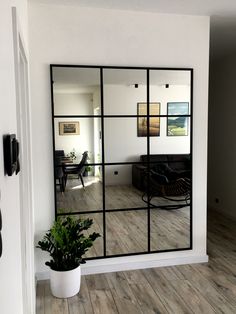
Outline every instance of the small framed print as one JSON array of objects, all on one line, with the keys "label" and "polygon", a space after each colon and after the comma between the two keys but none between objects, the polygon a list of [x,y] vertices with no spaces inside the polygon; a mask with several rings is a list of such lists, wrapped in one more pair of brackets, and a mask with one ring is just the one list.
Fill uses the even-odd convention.
[{"label": "small framed print", "polygon": [[189,117],[186,115],[189,115],[189,103],[187,102],[171,102],[167,103],[167,116],[168,114],[167,121],[167,136],[186,136],[188,135],[188,131]]},{"label": "small framed print", "polygon": [[59,122],[59,135],[79,135],[80,133],[80,125],[78,121],[77,122],[73,122],[67,121],[69,122]]}]

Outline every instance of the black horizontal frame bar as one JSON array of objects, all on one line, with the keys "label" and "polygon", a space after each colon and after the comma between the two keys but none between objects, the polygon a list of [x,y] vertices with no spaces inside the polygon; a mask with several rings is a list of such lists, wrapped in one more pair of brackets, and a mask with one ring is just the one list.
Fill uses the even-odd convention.
[{"label": "black horizontal frame bar", "polygon": [[57,67],[76,68],[85,68],[104,69],[126,69],[141,70],[139,69],[146,70],[167,70],[186,71],[192,71],[193,69],[194,68],[190,68],[166,67],[149,67],[131,66],[118,66],[120,65],[115,66],[99,65],[101,66],[93,65],[83,65],[65,64],[50,64],[50,67]]},{"label": "black horizontal frame bar", "polygon": [[[54,115],[54,118],[95,118],[93,119],[97,118],[101,119],[102,118],[143,118],[141,117],[147,118],[148,116],[148,115],[122,115],[118,114],[116,115],[79,115]],[[191,115],[149,115],[149,119],[150,118],[157,117],[163,118],[168,117],[191,117]]]},{"label": "black horizontal frame bar", "polygon": [[181,248],[170,249],[162,250],[150,250],[150,252],[146,251],[140,252],[131,253],[123,254],[110,255],[106,255],[106,257],[102,256],[94,257],[85,258],[85,260],[92,260],[108,258],[122,257],[129,256],[142,255],[158,253],[165,253],[179,251],[191,250],[192,248],[192,246],[191,243],[189,247]]},{"label": "black horizontal frame bar", "polygon": [[[147,207],[142,207],[138,208],[129,208],[125,209],[127,208],[111,209],[105,209],[105,212],[117,212],[130,211],[134,211],[147,210]],[[87,214],[94,213],[92,214],[97,213],[103,213],[103,210],[101,209],[102,210],[85,211],[69,213],[65,213],[57,214],[63,216],[72,214],[73,215]]]},{"label": "black horizontal frame bar", "polygon": [[[152,164],[173,163],[180,163],[184,162],[180,160],[167,161],[169,160],[163,161],[153,161],[149,160],[151,161],[141,162],[143,161],[118,162],[111,162],[105,163],[107,162],[101,163],[88,163],[85,165],[90,166],[104,166],[123,165],[134,165],[147,166],[148,164]],[[67,163],[69,164],[56,165],[54,166],[58,168],[60,167],[64,167],[77,166],[80,164],[78,163]],[[189,154],[170,154],[176,156],[180,155],[192,156]],[[149,154],[149,156],[156,155],[158,155],[156,154]],[[148,155],[144,153],[143,155]],[[163,154],[163,156],[165,155],[167,154]],[[157,154],[159,155],[161,155],[161,154]]]},{"label": "black horizontal frame bar", "polygon": [[[136,161],[132,162],[133,161],[129,162],[121,162],[105,163],[107,162],[101,163],[87,163],[86,166],[101,166],[106,165],[104,166],[121,165],[136,165],[134,164],[140,165],[147,164],[147,162]],[[63,167],[76,166],[80,164],[78,163],[69,163],[67,164],[58,165],[55,167]]]},{"label": "black horizontal frame bar", "polygon": [[[117,212],[136,211],[147,211],[148,209],[148,207],[138,207],[136,208],[130,208],[106,209],[105,210],[106,213],[113,212]],[[102,215],[103,211],[102,209],[100,210],[83,211],[77,212],[79,211],[74,212],[62,213],[57,213],[58,216],[78,215],[90,214],[101,213]],[[181,204],[176,202],[175,204],[174,201],[172,205],[155,205],[150,207],[150,209],[161,209],[162,211],[163,207],[166,207],[168,209],[169,207],[173,207],[175,205],[185,205],[185,207],[187,207],[191,206],[191,202],[190,202],[187,204]]]}]

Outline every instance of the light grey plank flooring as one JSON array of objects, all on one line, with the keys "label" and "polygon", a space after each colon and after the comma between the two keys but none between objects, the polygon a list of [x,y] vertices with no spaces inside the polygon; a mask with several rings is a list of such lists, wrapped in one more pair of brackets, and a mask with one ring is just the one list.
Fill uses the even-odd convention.
[{"label": "light grey plank flooring", "polygon": [[49,286],[49,281],[42,281],[38,282],[37,291],[37,314],[93,314],[98,313],[105,314],[120,313],[135,314],[168,313],[172,314],[193,313],[198,313],[209,314],[213,313],[236,314],[236,308],[236,223],[221,216],[215,213],[208,215],[208,250],[210,257],[209,263],[167,267],[133,271],[84,276],[82,277],[81,290],[79,294],[72,298],[62,300],[51,297]]},{"label": "light grey plank flooring", "polygon": [[[146,204],[142,199],[142,192],[131,185],[118,185],[114,186],[106,186],[106,205],[109,209],[132,208],[144,208],[144,210],[123,211],[118,211],[106,213],[106,234],[107,244],[106,242],[107,255],[115,255],[139,252],[146,252],[148,244],[147,235],[147,215]],[[186,248],[190,246],[190,208],[187,206],[181,209],[169,211],[169,210],[151,209],[150,213],[151,223],[150,227],[151,245],[151,250],[155,251],[180,248]],[[82,211],[101,210],[102,206],[102,184],[94,177],[85,177],[85,189],[83,189],[81,183],[76,179],[69,179],[64,193],[57,192],[57,202],[61,213],[69,210],[81,212]],[[103,213],[90,213],[92,214],[78,215],[83,218],[92,218],[95,222],[90,230],[100,233],[101,237],[96,240],[92,249],[86,253],[86,257],[90,257],[103,256]],[[154,198],[155,203],[162,204],[171,203],[166,200],[159,198]]]}]

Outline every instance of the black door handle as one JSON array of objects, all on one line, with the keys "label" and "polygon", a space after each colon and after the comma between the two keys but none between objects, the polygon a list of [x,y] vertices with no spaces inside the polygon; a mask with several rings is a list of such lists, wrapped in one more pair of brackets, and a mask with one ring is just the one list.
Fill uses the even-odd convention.
[{"label": "black door handle", "polygon": [[2,254],[2,238],[1,234],[2,226],[2,220],[1,209],[0,212],[0,258]]},{"label": "black door handle", "polygon": [[0,210],[0,233],[2,229],[2,219],[1,208]]}]

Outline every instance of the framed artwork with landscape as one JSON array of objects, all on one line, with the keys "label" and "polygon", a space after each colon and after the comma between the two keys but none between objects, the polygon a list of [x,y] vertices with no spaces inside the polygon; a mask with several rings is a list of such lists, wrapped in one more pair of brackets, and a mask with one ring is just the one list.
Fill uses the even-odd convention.
[{"label": "framed artwork with landscape", "polygon": [[[149,136],[160,136],[160,117],[158,117],[160,114],[160,103],[158,102],[151,102],[153,103],[149,103]],[[137,123],[137,136],[140,137],[147,137],[148,133],[147,126],[147,115],[146,118],[147,112],[147,103],[141,103],[141,102],[137,104],[137,116],[138,114]]]},{"label": "framed artwork with landscape", "polygon": [[80,126],[78,120],[77,122],[73,122],[67,121],[65,122],[59,122],[59,135],[79,135],[80,133]]},{"label": "framed artwork with landscape", "polygon": [[189,117],[186,116],[189,115],[189,103],[187,102],[170,102],[168,103],[167,104],[167,116],[168,114],[167,121],[167,136],[187,136],[188,134],[188,127]]}]

